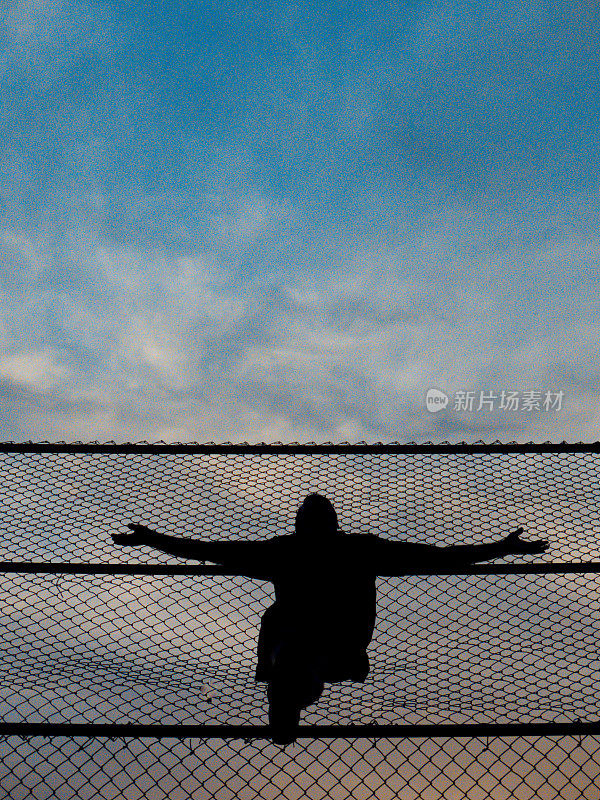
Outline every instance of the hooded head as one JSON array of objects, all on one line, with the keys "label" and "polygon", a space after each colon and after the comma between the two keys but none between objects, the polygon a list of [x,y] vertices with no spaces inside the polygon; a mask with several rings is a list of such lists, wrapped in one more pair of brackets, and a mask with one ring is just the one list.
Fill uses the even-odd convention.
[{"label": "hooded head", "polygon": [[295,534],[304,537],[321,539],[326,536],[334,535],[339,532],[337,515],[331,502],[323,496],[313,492],[307,496],[298,508],[295,520]]}]

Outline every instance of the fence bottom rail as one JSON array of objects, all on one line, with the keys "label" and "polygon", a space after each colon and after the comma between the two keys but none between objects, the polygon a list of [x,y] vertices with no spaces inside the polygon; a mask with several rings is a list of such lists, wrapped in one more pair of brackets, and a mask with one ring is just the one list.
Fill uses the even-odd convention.
[{"label": "fence bottom rail", "polygon": [[[572,736],[600,735],[600,720],[588,722],[544,722],[540,723],[413,725],[308,725],[298,727],[298,738],[322,739],[341,738],[349,739],[374,738],[450,738],[475,737]],[[239,739],[272,738],[269,726],[247,725],[166,725],[48,723],[0,723],[0,736],[16,735],[20,736],[123,737]]]}]

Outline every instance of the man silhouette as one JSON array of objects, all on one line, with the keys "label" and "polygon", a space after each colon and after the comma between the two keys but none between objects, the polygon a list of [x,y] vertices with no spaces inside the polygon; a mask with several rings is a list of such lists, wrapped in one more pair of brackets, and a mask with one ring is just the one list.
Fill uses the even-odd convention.
[{"label": "man silhouette", "polygon": [[478,545],[453,545],[445,547],[391,540],[372,535],[345,534],[339,527],[335,509],[327,498],[315,493],[308,495],[297,510],[294,533],[259,541],[200,541],[160,534],[139,524],[130,524],[133,534],[113,534],[114,543],[125,545],[146,545],[177,557],[212,561],[251,576],[261,573],[273,581],[276,601],[263,614],[258,642],[255,680],[268,682],[269,718],[273,741],[282,745],[295,741],[301,710],[318,700],[326,683],[348,680],[363,682],[369,671],[367,648],[372,638],[376,614],[376,575],[381,573],[422,568],[459,567],[512,554],[538,554],[549,548],[546,541],[524,541],[519,538],[524,529],[519,528],[498,542]]}]

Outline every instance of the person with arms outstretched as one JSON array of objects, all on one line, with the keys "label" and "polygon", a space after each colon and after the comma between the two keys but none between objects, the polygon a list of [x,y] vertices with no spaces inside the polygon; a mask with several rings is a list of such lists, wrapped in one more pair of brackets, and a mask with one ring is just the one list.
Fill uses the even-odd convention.
[{"label": "person with arms outstretched", "polygon": [[269,718],[273,742],[286,745],[295,741],[301,711],[318,700],[326,684],[347,680],[364,682],[369,672],[367,649],[372,637],[376,618],[376,575],[415,569],[456,568],[513,554],[540,554],[549,548],[547,541],[525,541],[519,538],[524,529],[518,528],[500,541],[485,544],[439,546],[386,539],[375,535],[346,534],[339,528],[337,515],[331,502],[321,494],[308,494],[297,510],[294,533],[257,541],[205,541],[165,535],[133,522],[129,527],[133,533],[113,534],[113,542],[122,545],[149,546],[176,557],[210,561],[249,576],[266,575],[274,583],[275,601],[263,614],[258,638],[256,680],[268,682]]}]

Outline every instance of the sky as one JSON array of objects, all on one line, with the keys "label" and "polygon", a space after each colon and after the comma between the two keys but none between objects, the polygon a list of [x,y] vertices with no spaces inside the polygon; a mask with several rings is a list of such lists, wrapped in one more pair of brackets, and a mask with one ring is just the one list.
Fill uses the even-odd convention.
[{"label": "sky", "polygon": [[[0,68],[2,152],[0,156],[0,354],[1,438],[5,440],[94,441],[595,441],[598,437],[599,325],[596,266],[600,255],[596,6],[585,2],[184,3],[15,0],[2,14]],[[430,388],[446,393],[446,407],[431,411],[425,402]],[[502,404],[501,392],[517,395],[518,407]],[[554,393],[554,406],[539,405],[546,392]],[[483,392],[495,398],[480,406]]]}]

